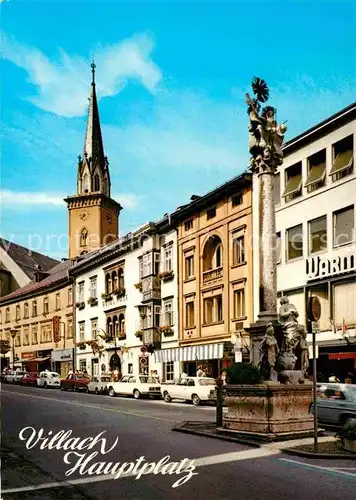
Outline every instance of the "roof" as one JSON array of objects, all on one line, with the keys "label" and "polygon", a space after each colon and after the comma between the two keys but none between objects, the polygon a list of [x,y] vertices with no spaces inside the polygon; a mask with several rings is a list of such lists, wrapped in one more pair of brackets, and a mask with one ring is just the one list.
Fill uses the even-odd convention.
[{"label": "roof", "polygon": [[14,262],[18,265],[27,276],[32,280],[35,278],[35,273],[37,266],[41,267],[43,271],[47,271],[57,265],[59,261],[47,256],[7,240],[0,238],[0,245]]},{"label": "roof", "polygon": [[33,281],[27,285],[5,296],[0,298],[0,305],[10,302],[14,302],[19,299],[27,296],[28,295],[35,295],[43,293],[47,289],[63,282],[67,279],[69,280],[68,275],[68,270],[73,264],[71,260],[68,260],[60,263],[48,271],[49,275],[45,278],[38,282]]}]

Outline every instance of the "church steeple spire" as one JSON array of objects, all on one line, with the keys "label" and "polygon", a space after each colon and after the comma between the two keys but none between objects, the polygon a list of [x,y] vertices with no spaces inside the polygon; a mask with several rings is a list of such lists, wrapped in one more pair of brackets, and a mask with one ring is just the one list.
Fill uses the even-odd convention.
[{"label": "church steeple spire", "polygon": [[99,191],[110,197],[110,178],[107,158],[104,153],[103,143],[101,129],[96,91],[95,74],[96,65],[93,61],[91,65],[92,73],[92,79],[87,122],[83,154],[83,158],[79,160],[78,169],[78,193],[91,192],[95,192]]}]

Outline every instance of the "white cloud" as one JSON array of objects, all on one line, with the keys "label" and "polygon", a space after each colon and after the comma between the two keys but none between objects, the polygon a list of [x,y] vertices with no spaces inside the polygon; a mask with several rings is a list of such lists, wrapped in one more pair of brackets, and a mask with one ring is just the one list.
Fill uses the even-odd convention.
[{"label": "white cloud", "polygon": [[[66,196],[58,193],[32,192],[24,192],[8,190],[0,190],[0,195],[1,205],[10,209],[16,210],[17,209],[23,209],[23,207],[34,208],[42,206],[51,207],[63,207],[65,204],[63,200]],[[136,209],[139,205],[139,198],[134,195],[136,194],[122,194],[118,193],[112,197],[119,202],[125,209],[132,210]]]},{"label": "white cloud", "polygon": [[[30,81],[37,87],[38,94],[29,98],[31,102],[41,109],[63,116],[70,117],[83,115],[87,110],[88,82],[90,75],[89,59],[78,56],[70,56],[63,50],[59,49],[59,60],[55,62],[48,59],[48,57],[37,49],[26,46],[2,34],[2,57],[22,68],[28,73]],[[149,92],[154,92],[162,78],[161,71],[151,58],[151,53],[153,49],[153,41],[148,35],[140,34],[111,46],[98,47],[94,52],[100,78],[97,85],[97,92],[99,97],[112,96],[120,92],[126,84],[127,80],[132,79],[139,81]]]}]

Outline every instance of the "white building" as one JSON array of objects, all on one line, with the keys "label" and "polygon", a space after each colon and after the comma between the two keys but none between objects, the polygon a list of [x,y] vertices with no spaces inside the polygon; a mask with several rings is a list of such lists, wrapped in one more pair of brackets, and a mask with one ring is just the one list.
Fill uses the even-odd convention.
[{"label": "white building", "polygon": [[157,370],[159,376],[164,380],[172,380],[179,377],[179,363],[155,363],[153,353],[158,350],[178,346],[177,261],[177,244],[176,231],[170,227],[170,218],[166,217],[157,223],[147,223],[136,231],[101,249],[81,257],[71,271],[75,284],[76,366],[78,370],[85,370],[92,375],[110,371],[117,367],[122,374],[142,374]]},{"label": "white building", "polygon": [[[276,176],[276,222],[278,257],[277,284],[279,295],[288,295],[299,311],[299,320],[311,330],[312,326],[317,330],[318,358],[318,371],[326,375],[333,372],[344,378],[348,371],[356,370],[356,243],[355,230],[356,176],[354,164],[354,151],[356,140],[356,103],[346,108],[285,144],[284,149],[284,162]],[[309,294],[318,295],[322,306],[322,314],[318,325],[306,325],[306,305]],[[259,311],[259,277],[258,252],[254,254],[254,309],[256,317]],[[254,227],[258,228],[258,191],[254,188]],[[311,342],[312,334],[307,338]]]}]

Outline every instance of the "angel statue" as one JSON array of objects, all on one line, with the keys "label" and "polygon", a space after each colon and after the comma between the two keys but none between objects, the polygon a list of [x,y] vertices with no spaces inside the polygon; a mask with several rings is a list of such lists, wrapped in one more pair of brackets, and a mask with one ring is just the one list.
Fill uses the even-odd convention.
[{"label": "angel statue", "polygon": [[270,321],[266,326],[266,332],[265,336],[262,341],[260,347],[260,361],[259,366],[261,371],[265,377],[267,381],[277,381],[277,373],[274,368],[276,363],[279,352],[278,344],[274,334],[274,329],[273,325]]},{"label": "angel statue", "polygon": [[261,104],[267,101],[269,96],[269,90],[265,81],[255,76],[252,82],[252,88],[256,98],[253,100],[247,92],[246,97],[246,102],[248,105],[248,113],[250,118],[249,133],[249,149],[251,156],[251,165],[252,169],[261,167],[264,168],[268,167],[273,169],[282,163],[283,154],[281,149],[285,133],[287,129],[286,122],[278,125],[275,117],[276,109],[271,106],[264,107],[260,114]]}]

